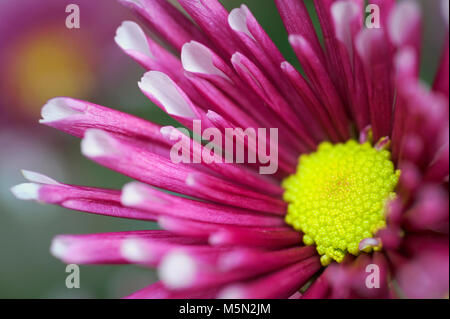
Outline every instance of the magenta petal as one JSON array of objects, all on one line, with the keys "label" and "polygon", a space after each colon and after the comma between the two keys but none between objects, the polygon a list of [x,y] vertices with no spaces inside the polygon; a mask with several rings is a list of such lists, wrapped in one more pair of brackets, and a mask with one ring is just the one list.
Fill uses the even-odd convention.
[{"label": "magenta petal", "polygon": [[253,270],[267,267],[273,269],[308,258],[316,254],[316,249],[312,246],[308,246],[306,247],[297,247],[281,250],[262,252],[256,250],[244,249],[238,249],[222,255],[219,260],[219,268],[225,271],[249,270]]},{"label": "magenta petal", "polygon": [[309,149],[314,149],[316,142],[313,140],[304,124],[300,120],[297,114],[293,110],[287,101],[267,78],[263,73],[261,69],[245,56],[238,52],[232,56],[232,63],[236,71],[247,84],[251,86],[256,93],[269,105],[275,114],[286,123],[289,127]]},{"label": "magenta petal", "polygon": [[444,48],[441,59],[440,65],[434,81],[433,88],[435,91],[443,93],[447,98],[448,100],[449,96],[449,46],[448,33],[447,35],[447,41]]},{"label": "magenta petal", "polygon": [[217,259],[217,255],[227,251],[230,249],[209,247],[204,240],[186,237],[178,237],[173,234],[173,238],[164,238],[161,240],[157,238],[130,238],[122,242],[120,249],[123,257],[130,262],[149,267],[155,267],[159,265],[165,256],[173,252],[181,252],[186,253],[197,259],[201,260],[208,263],[213,262]]},{"label": "magenta petal", "polygon": [[[170,144],[176,144],[185,147],[194,163],[199,163],[207,169],[237,184],[246,186],[251,189],[255,189],[262,193],[267,193],[275,197],[279,197],[283,192],[282,188],[278,185],[276,180],[266,177],[248,169],[241,165],[234,163],[226,163],[226,156],[220,156],[217,154],[213,154],[199,142],[189,138],[180,131],[170,126],[166,126],[161,129],[163,136],[167,138]],[[236,137],[236,147],[241,146],[243,150],[247,149],[248,153],[253,152],[256,160],[257,147],[250,149],[241,141],[247,139],[248,144],[251,139],[254,146],[257,146],[257,136],[246,135],[241,138]],[[204,154],[209,152],[211,163],[206,163]],[[272,158],[273,162],[278,159]],[[241,145],[237,143],[242,142]]]},{"label": "magenta petal", "polygon": [[140,119],[140,118],[105,107],[88,102],[65,97],[58,97],[50,100],[44,105],[41,111],[42,118],[39,123],[56,128],[67,133],[82,138],[87,129],[95,128],[104,130],[116,135],[121,136],[128,137],[145,142],[155,142],[163,145],[167,143],[161,134],[159,125]]},{"label": "magenta petal", "polygon": [[421,299],[426,298],[436,299],[445,298],[449,291],[449,264],[448,245],[446,250],[438,251],[424,251],[418,256],[410,260],[401,266],[396,277],[402,291],[407,298],[417,298]]},{"label": "magenta petal", "polygon": [[281,64],[281,68],[283,72],[288,78],[289,80],[296,89],[298,93],[303,100],[305,105],[310,108],[310,110],[315,116],[321,124],[324,130],[328,135],[332,141],[337,142],[342,138],[338,134],[336,129],[326,109],[316,96],[312,90],[309,84],[297,70],[289,63],[285,61]]},{"label": "magenta petal", "polygon": [[302,236],[298,232],[291,230],[258,230],[254,229],[250,230],[242,230],[238,228],[224,228],[211,234],[209,241],[211,245],[228,247],[229,246],[240,246],[259,247],[274,248],[291,246],[301,242]]},{"label": "magenta petal", "polygon": [[301,299],[321,299],[326,298],[329,292],[330,288],[329,282],[327,278],[327,274],[325,272],[330,268],[327,268],[327,270],[314,280],[314,281],[311,285],[305,292],[302,296]]},{"label": "magenta petal", "polygon": [[82,142],[82,153],[89,158],[102,165],[145,183],[176,192],[201,198],[214,200],[240,207],[254,209],[272,213],[280,214],[284,213],[286,204],[281,200],[249,190],[211,175],[200,172],[196,172],[193,166],[173,163],[170,159],[165,158],[99,130],[88,130]]},{"label": "magenta petal", "polygon": [[219,298],[232,299],[276,299],[287,298],[300,289],[310,278],[315,273],[321,268],[320,262],[318,257],[312,257],[305,260],[263,277],[247,283],[231,285],[227,287],[219,294]]},{"label": "magenta petal", "polygon": [[413,1],[406,2],[401,2],[395,6],[389,15],[387,27],[391,42],[398,47],[409,47],[414,48],[417,56],[420,57],[421,49],[422,22],[421,11],[419,4]]},{"label": "magenta petal", "polygon": [[448,196],[448,192],[441,187],[433,185],[422,187],[418,193],[416,203],[405,214],[406,226],[409,229],[414,231],[429,230],[439,231],[448,233],[449,209]]},{"label": "magenta petal", "polygon": [[235,52],[241,49],[242,47],[236,40],[232,31],[227,22],[228,12],[218,0],[178,0],[180,4],[200,27],[202,30],[211,40],[217,47],[221,49],[220,54],[223,58],[227,59]]},{"label": "magenta petal", "polygon": [[124,299],[213,299],[217,293],[217,289],[205,289],[193,291],[183,291],[177,292],[169,290],[165,287],[163,283],[159,281],[153,284],[133,293]]},{"label": "magenta petal", "polygon": [[124,186],[122,197],[122,203],[126,206],[132,207],[164,216],[170,216],[195,220],[203,222],[244,226],[250,226],[269,227],[280,226],[284,224],[282,218],[267,215],[252,211],[200,201],[193,200],[177,196],[171,195],[143,184],[134,182]]},{"label": "magenta petal", "polygon": [[119,0],[120,2],[129,7],[142,17],[149,27],[153,31],[177,50],[180,50],[184,43],[194,40],[201,42],[205,44],[209,44],[209,42],[200,30],[191,21],[169,2],[165,0],[139,0],[140,2],[129,0]]},{"label": "magenta petal", "polygon": [[349,137],[349,121],[342,101],[325,67],[321,62],[306,39],[298,35],[290,35],[289,41],[304,69],[306,74],[310,81],[315,91],[316,95],[320,97],[324,105],[327,109],[329,115],[334,121],[341,136],[346,139]]},{"label": "magenta petal", "polygon": [[116,217],[133,219],[148,220],[155,221],[158,214],[138,209],[125,207],[121,204],[121,196],[120,191],[114,190],[63,184],[55,181],[53,182],[45,176],[31,171],[23,171],[24,175],[31,183],[26,183],[18,185],[12,188],[12,192],[20,199],[28,200],[30,199],[84,212]]},{"label": "magenta petal", "polygon": [[[169,287],[175,290],[185,289],[190,291],[212,287],[218,287],[230,282],[247,279],[285,267],[287,265],[306,259],[314,254],[314,250],[305,248],[296,251],[300,254],[293,254],[293,251],[266,252],[255,250],[233,250],[219,254],[217,259],[208,261],[198,255],[197,256],[190,251],[175,251],[164,259],[159,267],[159,273],[164,283]],[[247,260],[251,257],[250,262],[243,261],[243,258]],[[211,248],[211,253],[214,254],[215,250]],[[232,266],[232,268],[227,267],[223,268],[225,265]],[[230,264],[230,260],[235,262]]]},{"label": "magenta petal", "polygon": [[291,0],[275,0],[279,12],[282,18],[289,35],[302,35],[311,45],[316,55],[318,56],[322,63],[325,63],[325,59],[323,51],[316,33],[308,11],[303,1]]},{"label": "magenta petal", "polygon": [[59,235],[54,238],[50,249],[52,254],[66,263],[87,264],[125,264],[130,263],[121,255],[121,245],[123,241],[129,238],[140,238],[163,237],[173,236],[167,232],[161,231],[131,231],[129,232],[103,233],[98,234],[76,235]]},{"label": "magenta petal", "polygon": [[375,141],[385,136],[389,136],[391,131],[392,112],[394,97],[391,57],[391,49],[386,40],[385,33],[380,29],[364,29],[358,35],[356,41],[357,52],[364,63],[364,70],[365,78],[368,88],[368,94],[371,123]]},{"label": "magenta petal", "polygon": [[[218,246],[236,246],[231,243],[237,238],[242,238],[241,246],[264,247],[282,247],[291,246],[301,242],[301,237],[298,232],[292,231],[287,227],[259,227],[237,226],[211,223],[201,222],[180,218],[166,216],[162,216],[158,220],[159,225],[164,229],[179,235],[188,236],[212,240]],[[274,242],[270,242],[270,239],[274,239]],[[214,239],[214,234],[217,237]]]}]

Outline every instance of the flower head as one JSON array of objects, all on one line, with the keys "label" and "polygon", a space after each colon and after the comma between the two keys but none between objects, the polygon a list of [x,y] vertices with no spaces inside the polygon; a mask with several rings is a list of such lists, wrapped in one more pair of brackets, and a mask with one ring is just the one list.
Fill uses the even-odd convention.
[{"label": "flower head", "polygon": [[[170,156],[175,128],[159,126],[133,116],[91,103],[67,98],[53,98],[42,109],[42,123],[81,138],[81,152],[93,161],[137,180],[125,186],[122,191],[65,184],[33,172],[23,172],[29,182],[12,188],[18,198],[36,200],[81,211],[118,217],[157,221],[162,230],[137,231],[84,235],[60,235],[53,240],[51,252],[66,263],[105,264],[133,263],[158,269],[161,280],[133,294],[130,298],[239,298],[444,297],[448,292],[448,42],[432,90],[421,83],[418,76],[421,45],[421,11],[415,2],[372,1],[382,11],[378,28],[364,27],[364,1],[314,1],[324,39],[322,47],[303,0],[275,0],[304,74],[296,70],[283,56],[245,5],[229,12],[216,0],[178,0],[192,21],[165,0],[120,0],[145,20],[152,32],[170,46],[168,51],[133,22],[127,20],[118,28],[115,40],[121,49],[148,70],[138,84],[143,93],[168,114],[189,129],[194,129],[194,120],[200,120],[205,127],[224,131],[228,128],[278,128],[278,171],[270,176],[258,174],[255,163],[225,163],[199,161],[195,164],[173,163]],[[198,159],[208,148],[196,139],[187,141],[189,159]],[[380,274],[378,289],[370,289],[366,282],[367,270],[374,266]],[[237,145],[253,152],[251,137],[237,136]],[[182,136],[176,143],[186,143]]]}]

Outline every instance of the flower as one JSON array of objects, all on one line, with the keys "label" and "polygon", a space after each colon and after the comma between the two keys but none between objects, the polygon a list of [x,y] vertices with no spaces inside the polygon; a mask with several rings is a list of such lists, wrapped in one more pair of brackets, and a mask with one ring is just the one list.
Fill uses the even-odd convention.
[{"label": "flower", "polygon": [[[364,28],[364,1],[314,1],[324,38],[323,48],[304,3],[296,0],[275,0],[289,35],[289,41],[304,71],[304,76],[287,62],[245,5],[228,13],[217,0],[178,0],[193,22],[165,0],[120,0],[145,20],[153,33],[163,39],[172,51],[165,49],[133,22],[125,21],[117,31],[115,41],[125,52],[148,70],[139,83],[140,90],[168,114],[192,130],[193,119],[220,129],[242,127],[277,127],[279,131],[279,171],[271,177],[259,175],[251,164],[174,164],[168,155],[175,142],[169,138],[176,128],[165,127],[98,105],[65,97],[52,99],[42,109],[42,123],[81,138],[81,152],[93,161],[137,180],[126,185],[121,191],[63,184],[39,173],[24,171],[24,175],[30,182],[13,187],[16,197],[35,200],[85,212],[128,218],[157,221],[163,230],[138,231],[83,235],[59,235],[52,241],[51,252],[66,263],[91,264],[136,264],[157,268],[161,280],[133,294],[129,298],[362,298],[417,297],[440,298],[448,296],[448,230],[448,42],[432,90],[419,81],[421,14],[416,2],[373,1],[380,9],[380,28]],[[193,139],[192,157],[199,156],[205,147]]]},{"label": "flower", "polygon": [[[101,83],[123,71],[122,63],[118,63],[116,51],[111,49],[114,44],[112,40],[115,24],[128,17],[119,4],[106,1],[92,1],[80,0],[76,2],[79,9],[83,26],[78,29],[69,29],[66,25],[66,20],[69,14],[65,9],[73,2],[66,0],[25,0],[21,1],[0,1],[0,9],[3,21],[0,26],[0,40],[4,43],[8,43],[8,50],[0,51],[0,67],[2,71],[0,78],[0,87],[2,91],[0,98],[0,108],[2,112],[0,123],[10,124],[14,122],[21,124],[39,116],[39,106],[57,93],[82,98],[88,98],[102,88]],[[97,24],[100,14],[106,23]],[[93,44],[97,44],[97,48],[93,49]]]}]

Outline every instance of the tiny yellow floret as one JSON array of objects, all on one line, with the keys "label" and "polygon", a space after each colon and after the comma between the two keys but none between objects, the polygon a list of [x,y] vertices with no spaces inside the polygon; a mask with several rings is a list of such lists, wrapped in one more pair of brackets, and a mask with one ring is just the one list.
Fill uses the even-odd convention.
[{"label": "tiny yellow floret", "polygon": [[341,263],[347,252],[356,256],[360,253],[359,244],[363,239],[372,237],[379,230],[386,226],[385,214],[386,201],[395,197],[394,191],[400,175],[400,171],[396,170],[390,159],[390,151],[374,149],[369,142],[361,144],[351,140],[343,144],[333,144],[326,142],[320,144],[316,152],[300,156],[299,162],[296,173],[286,178],[282,185],[285,190],[284,199],[288,204],[287,214],[284,220],[296,230],[303,232],[303,242],[307,245],[315,244],[320,255],[322,265],[326,266],[333,260]]}]

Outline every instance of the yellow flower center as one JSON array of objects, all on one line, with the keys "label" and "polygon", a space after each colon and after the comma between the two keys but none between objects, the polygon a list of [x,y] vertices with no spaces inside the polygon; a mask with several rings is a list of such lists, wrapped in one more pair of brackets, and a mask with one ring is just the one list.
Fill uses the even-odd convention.
[{"label": "yellow flower center", "polygon": [[[288,204],[288,210],[285,220],[295,229],[304,233],[303,240],[306,245],[315,244],[320,255],[322,265],[326,266],[333,260],[341,263],[347,252],[357,256],[360,252],[359,244],[363,239],[372,237],[375,233],[386,226],[385,213],[386,201],[395,196],[394,190],[399,179],[400,171],[396,171],[390,159],[390,151],[374,149],[369,142],[362,144],[350,139],[347,143],[333,145],[327,142],[320,144],[316,152],[300,156],[299,162],[296,173],[285,179],[282,185],[285,190],[284,199]],[[376,251],[382,247],[372,247]],[[363,250],[370,251],[370,247]]]}]

